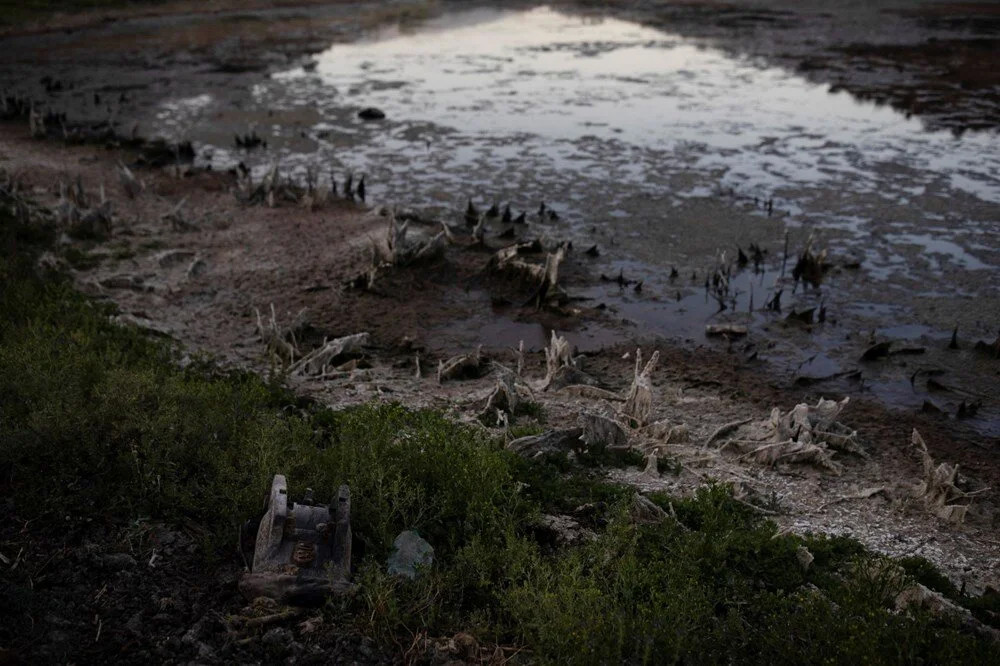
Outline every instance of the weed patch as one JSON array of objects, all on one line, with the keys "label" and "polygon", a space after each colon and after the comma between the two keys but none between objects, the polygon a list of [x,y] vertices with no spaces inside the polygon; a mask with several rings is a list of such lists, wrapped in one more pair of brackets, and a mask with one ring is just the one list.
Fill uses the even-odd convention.
[{"label": "weed patch", "polygon": [[[259,513],[273,473],[287,474],[294,496],[311,486],[318,500],[328,500],[342,482],[352,489],[357,594],[331,602],[327,611],[336,621],[390,644],[409,645],[417,628],[437,637],[470,631],[483,643],[521,646],[526,659],[541,663],[817,663],[990,663],[996,647],[966,632],[953,619],[893,611],[893,595],[912,577],[969,603],[924,562],[890,563],[846,539],[779,535],[775,526],[733,499],[729,487],[709,485],[690,498],[651,496],[671,516],[655,524],[638,524],[629,516],[634,489],[604,482],[597,466],[608,463],[603,457],[574,461],[558,456],[528,461],[507,452],[500,441],[434,413],[383,403],[336,412],[295,396],[278,383],[243,372],[222,372],[205,358],[180,367],[176,348],[111,322],[112,308],[86,300],[57,276],[39,276],[32,251],[51,236],[8,216],[0,218],[0,243],[9,249],[0,264],[0,490],[12,516],[40,535],[57,532],[66,520],[116,521],[126,531],[148,519],[198,526],[207,566],[233,556],[238,527]],[[396,535],[403,529],[417,529],[435,548],[434,567],[413,582],[387,576],[383,565]],[[0,579],[7,603],[0,613],[0,643],[12,644],[32,635],[24,613],[38,591],[6,569]],[[543,513],[572,514],[597,536],[572,547],[542,548],[531,530]],[[814,555],[812,566],[804,568],[796,555],[804,547]]]}]

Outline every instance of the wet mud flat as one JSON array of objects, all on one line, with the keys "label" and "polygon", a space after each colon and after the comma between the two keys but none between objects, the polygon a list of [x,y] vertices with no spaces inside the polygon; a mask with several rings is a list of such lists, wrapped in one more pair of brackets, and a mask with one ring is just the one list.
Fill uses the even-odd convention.
[{"label": "wet mud flat", "polygon": [[[990,396],[997,377],[972,349],[995,338],[1000,301],[992,286],[1000,259],[994,239],[1000,205],[992,132],[976,132],[957,140],[947,132],[980,127],[957,118],[991,119],[990,82],[949,104],[960,115],[946,122],[929,106],[909,120],[897,112],[856,102],[871,95],[858,89],[837,93],[839,77],[925,91],[951,79],[939,64],[918,64],[918,74],[843,59],[843,49],[905,44],[931,56],[944,36],[975,42],[988,29],[990,11],[965,5],[942,19],[942,5],[855,4],[831,14],[817,5],[774,3],[561,5],[559,11],[536,5],[343,3],[145,15],[94,27],[12,38],[6,87],[42,98],[77,121],[115,124],[121,131],[193,142],[196,165],[225,170],[243,161],[260,178],[276,163],[302,182],[310,170],[327,179],[365,172],[372,201],[421,207],[430,216],[453,221],[471,198],[483,209],[496,200],[530,214],[531,233],[595,249],[581,295],[634,337],[701,344],[708,326],[747,326],[754,334],[746,357],[767,360],[789,383],[806,382],[856,394],[872,393],[893,405],[963,416],[987,437],[997,437],[1000,408]],[[508,345],[524,334],[536,348],[547,336],[513,326],[501,312],[487,311],[477,321],[477,330]],[[807,245],[829,270],[811,287],[787,277]],[[900,350],[926,351],[859,363],[867,348],[888,342]],[[360,120],[356,111],[375,104],[389,115],[378,123]],[[599,348],[608,338],[598,332],[575,340],[583,348]],[[802,65],[805,54],[832,58],[828,67]],[[865,31],[877,19],[896,41]],[[558,217],[534,215],[543,200]],[[949,381],[917,381],[946,370]],[[961,350],[947,349],[957,325]],[[232,136],[255,137],[248,148]],[[744,259],[756,247],[752,270]]]},{"label": "wet mud flat", "polygon": [[[491,277],[486,268],[499,243],[477,248],[468,229],[455,228],[456,243],[432,263],[383,271],[367,289],[349,285],[370,266],[370,241],[386,234],[387,217],[339,195],[313,210],[294,202],[249,206],[234,195],[236,175],[134,165],[135,152],[28,138],[22,125],[3,124],[4,168],[18,174],[21,190],[58,210],[60,183],[71,183],[93,198],[103,184],[115,211],[109,235],[93,238],[66,237],[64,254],[82,290],[120,306],[119,323],[177,339],[191,352],[208,352],[225,363],[269,373],[281,365],[263,335],[271,320],[304,355],[323,346],[324,341],[369,333],[362,347],[319,373],[291,371],[286,378],[298,391],[335,407],[379,401],[442,409],[456,418],[503,432],[485,408],[505,368],[520,366],[537,408],[513,418],[512,425],[542,430],[575,429],[583,415],[611,411],[631,384],[637,346],[648,359],[655,349],[660,363],[652,377],[653,417],[670,425],[670,441],[642,446],[643,464],[609,471],[612,478],[645,488],[687,493],[711,478],[735,483],[743,499],[791,530],[851,535],[883,553],[925,556],[974,590],[998,583],[993,494],[980,494],[961,525],[942,521],[909,497],[921,474],[921,461],[909,441],[913,428],[922,433],[937,460],[960,463],[971,489],[1000,482],[1000,468],[982,454],[980,439],[961,436],[941,422],[921,414],[896,414],[873,400],[853,400],[840,418],[861,437],[866,456],[836,455],[837,473],[808,463],[756,464],[722,447],[727,424],[766,422],[769,412],[829,395],[807,386],[788,388],[765,364],[747,359],[740,346],[691,351],[654,341],[613,342],[626,333],[568,299],[539,311],[530,303],[530,289]],[[482,322],[488,327],[505,318],[523,341],[534,331],[580,339],[589,332],[609,336],[607,345],[577,355],[573,364],[594,383],[593,392],[544,384],[547,367],[543,345],[528,343],[522,353],[474,326],[458,327],[455,321]],[[572,251],[565,262],[564,285],[569,294],[587,279],[586,254]],[[440,366],[471,352],[478,355],[475,371],[443,381],[436,376]],[[119,163],[129,161],[142,185],[131,197]],[[415,238],[435,233],[415,222]],[[487,319],[481,312],[490,307],[502,311]]]},{"label": "wet mud flat", "polygon": [[[714,14],[675,7],[669,33],[624,20],[615,8],[592,27],[615,37],[602,43],[569,14],[525,6],[537,41],[519,45],[513,68],[535,62],[528,95],[512,80],[506,102],[480,89],[503,73],[504,62],[449,61],[467,84],[420,85],[398,60],[371,60],[389,42],[468,29],[465,39],[500,38],[525,16],[481,6],[458,17],[415,5],[402,25],[375,5],[337,5],[221,15],[147,16],[140,38],[130,23],[47,37],[30,51],[7,50],[6,87],[43,101],[75,123],[114,123],[118,132],[192,141],[192,163],[135,169],[145,188],[129,199],[115,162],[135,155],[27,138],[23,119],[5,126],[3,167],[55,206],[59,183],[81,178],[89,193],[106,184],[116,210],[110,238],[76,244],[80,284],[122,307],[126,320],[177,338],[187,345],[266,372],[273,367],[257,328],[258,314],[296,332],[303,351],[363,330],[373,336],[369,348],[327,377],[297,379],[299,388],[336,406],[381,399],[450,410],[460,419],[476,418],[497,380],[491,372],[463,381],[436,383],[436,365],[484,345],[485,359],[513,367],[523,339],[528,377],[540,378],[552,331],[567,337],[583,357],[581,366],[611,392],[628,389],[636,344],[661,350],[656,416],[689,427],[691,440],[664,447],[682,463],[676,475],[622,471],[622,478],[651,487],[688,490],[711,476],[745,485],[791,528],[849,533],[885,553],[922,554],[976,586],[996,584],[995,504],[988,493],[964,525],[952,526],[892,498],[906,497],[892,482],[920,478],[920,461],[909,444],[910,430],[920,429],[937,459],[958,462],[978,487],[996,487],[997,361],[975,350],[976,340],[993,341],[997,325],[996,166],[987,158],[991,135],[920,134],[924,116],[900,121],[890,109],[860,107],[846,94],[822,97],[843,112],[840,129],[814,133],[768,124],[777,111],[769,107],[745,125],[723,125],[753,103],[757,76],[784,96],[784,110],[821,95],[784,69],[732,61],[727,52],[744,38],[762,48],[761,26],[802,47],[810,18],[751,19],[757,10],[729,6]],[[841,477],[805,466],[758,466],[701,446],[720,426],[833,394],[856,396],[842,417],[867,441],[874,460],[849,460]],[[556,309],[531,307],[528,295],[490,280],[483,269],[513,227],[516,238],[574,242],[560,276],[570,298]],[[387,271],[367,290],[348,285],[369,268],[372,240],[386,237],[384,205],[414,206],[413,234],[430,236],[443,220],[460,239],[439,262]],[[311,176],[343,186],[348,172],[367,177],[370,207],[337,198],[311,211],[295,202],[248,206],[235,198],[240,161],[259,184],[275,164],[302,187]],[[541,391],[547,427],[573,426],[581,412],[603,409],[601,400]],[[479,211],[510,200],[527,225],[490,221],[484,247],[473,244],[463,216],[470,198]],[[602,58],[645,53],[655,63],[664,53],[676,58],[677,80],[649,82]],[[811,235],[829,267],[816,285],[789,279]],[[728,95],[736,100],[721,119],[685,124]],[[748,336],[704,337],[708,325],[747,327]],[[388,112],[383,121],[363,121],[356,112],[372,104]],[[469,117],[509,119],[499,128],[465,124]],[[962,404],[981,403],[976,417],[956,419]],[[664,141],[655,131],[668,123],[679,141]],[[597,78],[580,77],[580,58],[596,69]],[[886,352],[861,363],[868,349],[887,342]],[[639,110],[616,122],[607,107]],[[260,144],[238,146],[232,135],[260,137]],[[950,331],[958,323],[960,350],[949,350]],[[858,128],[875,130],[880,140],[857,139]],[[861,490],[893,485],[891,491],[865,497]],[[782,291],[782,311],[763,307]],[[924,150],[930,161],[906,160]],[[565,96],[582,87],[586,100]],[[925,413],[925,400],[943,413]],[[447,104],[424,106],[429,96]]]}]

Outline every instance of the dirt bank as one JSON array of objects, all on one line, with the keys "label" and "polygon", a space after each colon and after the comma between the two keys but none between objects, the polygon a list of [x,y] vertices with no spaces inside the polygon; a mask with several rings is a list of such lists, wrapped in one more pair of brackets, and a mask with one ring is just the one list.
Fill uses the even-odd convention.
[{"label": "dirt bank", "polygon": [[[583,327],[606,331],[609,340],[628,340],[628,331],[597,312],[569,306],[543,313],[510,300],[511,290],[488,280],[484,271],[491,253],[470,245],[467,229],[453,230],[458,239],[443,259],[422,268],[401,268],[382,273],[372,289],[351,288],[347,283],[369,266],[371,239],[384,237],[387,220],[360,203],[338,199],[312,212],[300,205],[250,206],[237,202],[234,175],[200,171],[178,176],[176,167],[135,170],[144,188],[129,199],[120,175],[119,160],[130,162],[134,153],[30,139],[21,123],[4,125],[0,167],[17,177],[31,195],[56,207],[60,188],[76,181],[92,196],[103,186],[114,211],[110,236],[103,240],[64,240],[75,265],[76,282],[91,294],[117,303],[129,323],[137,323],[228,362],[266,372],[274,368],[257,331],[257,311],[267,317],[273,303],[279,324],[289,329],[297,319],[302,354],[330,338],[366,331],[373,337],[361,360],[323,377],[290,376],[296,389],[336,407],[376,400],[442,408],[462,420],[476,420],[495,382],[495,375],[438,384],[434,373],[439,362],[483,344],[486,357],[513,369],[517,339],[524,332],[545,340],[552,329],[569,335]],[[637,469],[612,472],[612,476],[646,488],[688,492],[710,478],[734,482],[766,512],[789,529],[849,534],[877,550],[896,555],[923,555],[974,590],[1000,583],[994,492],[981,494],[964,524],[944,523],[910,499],[910,487],[921,478],[921,462],[909,439],[914,427],[925,436],[937,461],[959,462],[975,488],[1000,484],[1000,466],[983,452],[981,438],[931,417],[888,410],[871,401],[853,401],[840,419],[857,432],[870,457],[837,456],[844,467],[839,476],[809,465],[761,465],[704,443],[722,425],[743,419],[766,420],[772,407],[788,408],[824,394],[809,388],[790,389],[751,356],[752,343],[736,340],[727,348],[678,349],[648,340],[613,343],[579,358],[580,367],[613,393],[626,390],[632,378],[634,345],[661,351],[660,366],[653,375],[654,419],[687,429],[687,438],[654,447],[674,471],[651,473]],[[608,396],[543,390],[544,355],[529,345],[524,374],[541,409],[520,423],[546,428],[574,426],[583,412],[608,413],[616,402]],[[567,290],[589,279],[578,252],[571,252],[565,270]],[[498,322],[510,342],[468,324]],[[887,492],[859,497],[874,487]]]}]

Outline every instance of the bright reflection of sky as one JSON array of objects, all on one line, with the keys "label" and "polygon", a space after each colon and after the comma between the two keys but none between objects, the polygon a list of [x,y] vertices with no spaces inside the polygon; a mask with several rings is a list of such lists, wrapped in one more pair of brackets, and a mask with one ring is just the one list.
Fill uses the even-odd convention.
[{"label": "bright reflection of sky", "polygon": [[[870,165],[889,161],[939,174],[948,172],[950,185],[1000,203],[1000,165],[990,135],[970,135],[957,140],[947,133],[924,133],[917,119],[908,120],[890,108],[858,103],[847,93],[834,94],[778,68],[762,68],[647,27],[615,19],[587,20],[541,8],[528,11],[474,10],[431,20],[410,33],[388,28],[356,43],[336,45],[319,55],[316,77],[299,69],[275,76],[311,100],[356,96],[389,112],[391,117],[428,121],[474,135],[535,134],[550,140],[572,140],[585,135],[670,151],[691,143],[705,146],[698,166],[724,168],[740,185],[764,189],[790,183],[819,183],[843,173],[870,180]],[[854,184],[875,190],[875,182]]]}]

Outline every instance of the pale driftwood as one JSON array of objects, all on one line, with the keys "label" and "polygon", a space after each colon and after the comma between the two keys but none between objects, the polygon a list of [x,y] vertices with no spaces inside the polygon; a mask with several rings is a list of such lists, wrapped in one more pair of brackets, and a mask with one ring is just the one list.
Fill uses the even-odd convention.
[{"label": "pale driftwood", "polygon": [[802,403],[783,415],[776,407],[772,412],[770,422],[774,432],[774,439],[779,440],[792,439],[810,444],[817,443],[828,447],[866,457],[867,455],[857,438],[856,432],[836,422],[837,417],[850,401],[846,396],[841,402],[821,399],[813,406]]},{"label": "pale driftwood", "polygon": [[668,517],[668,513],[654,503],[649,498],[637,492],[633,497],[632,504],[630,510],[630,515],[633,521],[640,524],[658,524]]},{"label": "pale driftwood", "polygon": [[744,325],[730,324],[710,324],[705,327],[706,336],[713,337],[723,336],[732,337],[742,337],[748,335],[748,327]]},{"label": "pale driftwood", "polygon": [[611,449],[620,449],[627,448],[630,440],[630,435],[627,427],[614,419],[594,413],[584,413],[578,418],[583,430],[581,438],[587,446],[601,446]]},{"label": "pale driftwood", "polygon": [[643,368],[641,349],[637,348],[636,353],[634,378],[623,407],[623,415],[628,419],[634,422],[636,427],[641,427],[645,425],[652,410],[652,394],[651,375],[659,360],[659,351],[654,352],[648,363]]},{"label": "pale driftwood", "polygon": [[790,439],[766,444],[744,454],[740,458],[751,457],[762,464],[773,466],[783,462],[800,463],[811,463],[826,469],[837,476],[843,472],[843,467],[832,459],[830,452],[823,447],[815,444]]},{"label": "pale driftwood", "polygon": [[118,170],[119,180],[125,192],[129,199],[133,199],[145,189],[144,185],[131,171],[123,162],[118,161]]},{"label": "pale driftwood", "polygon": [[482,213],[479,217],[477,222],[472,231],[472,236],[476,244],[481,245],[484,243],[485,237],[485,227],[486,215]]},{"label": "pale driftwood", "polygon": [[565,256],[565,245],[560,245],[556,252],[547,255],[543,272],[543,277],[541,283],[532,298],[538,307],[545,303],[549,298],[557,289],[559,267]]},{"label": "pale driftwood", "polygon": [[728,423],[718,427],[707,439],[703,445],[707,447],[717,439],[726,435],[734,431],[740,427],[749,423],[753,420],[751,417]]},{"label": "pale driftwood", "polygon": [[658,466],[658,462],[659,458],[657,449],[655,449],[647,455],[645,468],[642,475],[653,478],[657,478],[660,476]]},{"label": "pale driftwood", "polygon": [[514,415],[520,402],[520,398],[516,389],[516,376],[508,369],[499,365],[495,365],[497,376],[496,385],[487,399],[483,414],[489,414],[495,411],[505,415]]},{"label": "pale driftwood", "polygon": [[447,245],[447,240],[445,232],[443,231],[437,234],[426,241],[417,245],[408,261],[411,264],[438,258],[444,253]]},{"label": "pale driftwood", "polygon": [[580,448],[582,444],[580,437],[583,433],[583,428],[573,428],[569,429],[552,430],[540,435],[523,437],[510,441],[507,445],[508,449],[522,456],[530,458],[548,453],[573,451]]},{"label": "pale driftwood", "polygon": [[978,619],[967,609],[957,604],[938,592],[934,591],[919,583],[914,583],[906,588],[896,596],[894,601],[897,611],[904,611],[913,609],[918,610],[928,611],[937,616],[949,616],[954,620],[958,620],[963,626],[996,643],[1000,642],[1000,631],[984,623]]},{"label": "pale driftwood", "polygon": [[842,502],[854,500],[869,499],[877,495],[883,495],[886,499],[891,500],[892,496],[890,490],[884,486],[879,486],[865,489],[858,493],[853,495],[845,495],[824,503],[817,510],[822,510],[828,507]]},{"label": "pale driftwood", "polygon": [[445,361],[439,361],[439,365],[437,375],[437,379],[439,384],[447,380],[458,379],[468,375],[478,375],[483,361],[481,351],[483,346],[479,345],[474,353],[455,356]]},{"label": "pale driftwood", "polygon": [[255,185],[251,173],[239,174],[236,189],[234,193],[238,200],[247,204],[265,204],[270,207],[276,207],[281,202],[301,203],[314,208],[319,202],[319,189],[310,189],[307,176],[307,187],[303,188],[295,184],[290,178],[283,179],[275,162],[259,183]]},{"label": "pale driftwood", "polygon": [[359,333],[330,340],[324,339],[323,345],[304,356],[289,368],[290,372],[294,374],[319,375],[325,375],[329,368],[344,356],[350,354],[360,354],[364,346],[370,345],[370,335],[366,332]]},{"label": "pale driftwood", "polygon": [[546,368],[546,374],[543,384],[546,388],[552,383],[558,370],[562,367],[572,367],[575,365],[572,357],[571,348],[567,339],[559,336],[554,329],[551,333],[550,344],[545,348]]},{"label": "pale driftwood", "polygon": [[562,366],[557,369],[543,389],[547,391],[558,391],[569,386],[598,386],[598,381],[578,368],[570,366]]},{"label": "pale driftwood", "polygon": [[294,362],[295,357],[299,355],[294,339],[290,342],[278,323],[274,306],[270,304],[270,317],[265,324],[259,311],[255,307],[258,333],[268,352],[286,364]]},{"label": "pale driftwood", "polygon": [[687,442],[689,435],[689,430],[685,424],[680,424],[672,425],[666,420],[662,420],[647,425],[638,430],[639,434],[645,437],[660,441],[664,444]]},{"label": "pale driftwood", "polygon": [[929,452],[926,443],[915,428],[911,436],[911,441],[921,454],[923,466],[923,479],[914,489],[915,495],[922,500],[929,511],[940,518],[949,522],[962,523],[972,505],[972,497],[988,489],[971,492],[967,492],[959,488],[957,484],[959,466],[946,463],[936,464]]},{"label": "pale driftwood", "polygon": [[447,223],[443,222],[441,223],[442,229],[441,233],[448,244],[453,244],[456,242],[456,238]]},{"label": "pale driftwood", "polygon": [[448,232],[445,227],[437,234],[421,242],[411,244],[407,240],[407,234],[409,227],[409,221],[400,224],[394,211],[390,211],[384,246],[372,241],[373,251],[373,266],[384,264],[399,267],[406,266],[435,258],[443,254],[448,242]]},{"label": "pale driftwood", "polygon": [[516,355],[516,374],[519,378],[523,375],[524,363],[525,359],[524,350],[524,341],[520,339],[518,348],[515,353]]},{"label": "pale driftwood", "polygon": [[303,206],[312,212],[321,208],[327,204],[332,197],[332,192],[327,186],[320,186],[318,187],[311,187],[307,189],[307,192],[300,202]]},{"label": "pale driftwood", "polygon": [[[785,462],[812,463],[824,468],[835,474],[840,474],[844,468],[832,458],[834,450],[866,456],[855,432],[835,421],[850,399],[846,398],[839,402],[822,399],[815,405],[799,404],[786,413],[775,407],[767,421],[755,424],[750,430],[756,434],[744,439],[729,439],[719,450],[734,445],[742,451],[741,458],[752,458],[766,465],[774,465]],[[727,424],[709,438],[709,443],[721,435],[719,431],[728,432],[733,424]]]},{"label": "pale driftwood", "polygon": [[196,256],[190,263],[185,273],[186,279],[191,279],[201,275],[208,269],[208,264],[200,257]]},{"label": "pale driftwood", "polygon": [[534,286],[534,291],[530,300],[539,305],[543,304],[557,289],[559,268],[565,256],[566,249],[565,245],[560,245],[555,252],[547,254],[544,265],[529,263],[519,258],[520,253],[540,249],[540,243],[517,244],[503,248],[495,253],[489,263],[489,270],[506,273],[523,282]]},{"label": "pale driftwood", "polygon": [[197,256],[195,251],[187,250],[181,250],[175,249],[173,250],[165,250],[157,254],[153,257],[157,264],[162,268],[170,269],[182,263],[191,261]]},{"label": "pale driftwood", "polygon": [[99,202],[92,206],[82,187],[79,177],[74,185],[67,186],[62,180],[59,185],[60,197],[53,211],[58,222],[68,228],[71,234],[86,237],[105,239],[111,235],[112,223],[112,211],[111,202],[106,199],[103,184],[100,188]]},{"label": "pale driftwood", "polygon": [[587,385],[570,385],[558,389],[557,392],[564,395],[575,395],[584,398],[599,400],[619,401],[623,401],[624,397],[621,394],[612,392],[595,386]]},{"label": "pale driftwood", "polygon": [[199,227],[196,223],[188,219],[183,213],[183,208],[187,201],[185,196],[169,211],[161,216],[163,220],[169,222],[175,231],[190,231],[195,230]]},{"label": "pale driftwood", "polygon": [[539,242],[533,243],[521,243],[501,248],[491,258],[488,266],[490,270],[509,273],[514,277],[539,285],[546,278],[546,266],[529,263],[519,258],[522,253],[541,251],[541,246]]}]

